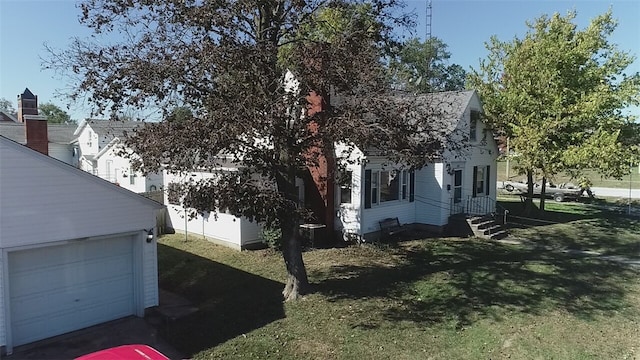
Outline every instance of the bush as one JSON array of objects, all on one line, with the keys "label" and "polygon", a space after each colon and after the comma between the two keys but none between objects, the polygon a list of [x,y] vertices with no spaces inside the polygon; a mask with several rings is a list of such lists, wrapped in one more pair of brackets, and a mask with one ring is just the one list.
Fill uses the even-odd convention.
[{"label": "bush", "polygon": [[263,241],[270,249],[280,250],[282,242],[282,235],[281,231],[279,227],[264,227],[262,230],[262,237]]}]

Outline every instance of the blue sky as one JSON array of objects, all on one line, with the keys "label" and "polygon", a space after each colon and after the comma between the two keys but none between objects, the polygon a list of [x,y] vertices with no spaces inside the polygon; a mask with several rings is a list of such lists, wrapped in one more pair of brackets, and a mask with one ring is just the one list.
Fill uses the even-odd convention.
[{"label": "blue sky", "polygon": [[[620,49],[630,52],[636,56],[640,55],[640,0],[617,0],[609,1],[587,0],[562,1],[542,0],[521,1],[513,0],[432,0],[432,35],[441,39],[447,44],[452,55],[451,62],[462,65],[466,69],[479,66],[479,59],[487,55],[484,44],[494,34],[501,40],[509,40],[526,32],[525,21],[547,14],[558,12],[564,15],[570,10],[578,11],[577,22],[580,28],[585,27],[591,18],[603,13],[610,7],[619,24],[611,40],[619,45]],[[81,104],[70,104],[67,98],[55,96],[69,85],[52,71],[42,71],[40,58],[47,56],[43,44],[47,44],[55,48],[64,48],[73,36],[86,37],[91,33],[79,24],[78,17],[80,13],[75,0],[0,0],[0,96],[15,103],[16,97],[26,86],[39,97],[39,103],[51,102],[65,109],[70,105],[68,112],[75,119],[82,119],[90,114]],[[408,9],[413,9],[418,16],[418,23],[414,35],[424,38],[425,34],[425,18],[426,0],[407,0]],[[640,72],[640,60],[636,60],[630,68],[629,72]]]}]

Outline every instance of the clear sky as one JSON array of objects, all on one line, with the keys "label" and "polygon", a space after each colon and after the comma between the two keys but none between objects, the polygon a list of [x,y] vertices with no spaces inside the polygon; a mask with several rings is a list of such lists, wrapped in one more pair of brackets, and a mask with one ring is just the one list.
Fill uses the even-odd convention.
[{"label": "clear sky", "polygon": [[[479,59],[487,55],[484,44],[494,34],[501,40],[509,40],[526,32],[525,21],[532,20],[541,15],[558,12],[564,15],[570,10],[577,10],[577,21],[580,28],[585,27],[591,18],[603,13],[610,7],[619,24],[611,40],[624,50],[640,56],[640,0],[575,0],[571,1],[533,0],[432,0],[432,35],[441,39],[447,44],[452,55],[451,62],[462,65],[466,69],[479,66]],[[41,70],[41,58],[47,56],[43,44],[47,44],[55,48],[64,48],[73,36],[86,37],[91,33],[80,25],[78,19],[80,13],[75,0],[0,0],[0,97],[12,101],[17,107],[16,96],[27,87],[39,97],[39,104],[51,102],[65,109],[70,105],[68,112],[74,119],[83,119],[90,113],[79,104],[70,104],[68,99],[55,95],[69,86],[53,72]],[[418,24],[414,34],[424,39],[426,0],[406,0],[409,9],[413,9],[418,16]],[[629,71],[640,72],[640,60],[636,60]]]}]

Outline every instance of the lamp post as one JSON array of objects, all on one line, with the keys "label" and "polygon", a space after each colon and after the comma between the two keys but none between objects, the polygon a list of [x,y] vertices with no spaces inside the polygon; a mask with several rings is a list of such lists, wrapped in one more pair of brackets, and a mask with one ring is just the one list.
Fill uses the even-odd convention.
[{"label": "lamp post", "polygon": [[628,215],[631,215],[631,209],[632,191],[632,179],[633,169],[633,165],[634,164],[630,163],[630,171],[629,178],[630,176],[629,183],[629,190],[628,209]]}]

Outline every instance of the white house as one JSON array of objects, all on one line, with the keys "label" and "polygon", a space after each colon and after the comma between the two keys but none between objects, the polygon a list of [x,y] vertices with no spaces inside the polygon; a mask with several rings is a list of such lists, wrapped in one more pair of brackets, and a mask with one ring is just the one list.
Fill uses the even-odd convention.
[{"label": "white house", "polygon": [[[449,222],[449,216],[456,214],[488,214],[495,211],[496,191],[496,160],[498,153],[497,145],[490,131],[486,129],[481,119],[482,105],[476,91],[460,91],[423,95],[420,101],[438,104],[442,111],[440,116],[443,126],[461,142],[469,142],[458,151],[446,150],[440,160],[413,173],[401,166],[384,165],[385,159],[358,151],[351,155],[355,163],[346,165],[347,177],[351,179],[350,185],[343,186],[336,191],[337,220],[334,224],[334,230],[357,237],[366,238],[373,236],[380,230],[379,222],[390,217],[397,217],[401,224],[415,224],[441,232]],[[337,145],[337,156],[342,152]]]},{"label": "white house", "polygon": [[[418,100],[424,104],[438,104],[439,114],[433,121],[439,121],[442,128],[452,134],[453,139],[462,145],[460,150],[447,144],[441,160],[414,172],[400,165],[388,165],[386,159],[376,156],[374,152],[364,152],[357,149],[349,155],[353,161],[345,162],[347,174],[342,175],[349,180],[346,184],[330,186],[335,189],[325,195],[333,199],[325,202],[325,218],[319,220],[343,237],[366,239],[377,236],[380,230],[379,222],[387,218],[397,218],[401,224],[410,224],[440,232],[444,230],[451,216],[457,214],[487,214],[495,212],[496,192],[496,161],[498,149],[492,133],[486,128],[481,120],[482,106],[476,91],[459,91],[423,95]],[[260,226],[251,222],[228,214],[207,214],[193,218],[184,215],[190,210],[182,208],[178,199],[171,199],[165,194],[170,226],[177,230],[198,234],[231,247],[241,249],[260,242]],[[164,174],[165,190],[173,185],[211,176],[200,171],[179,175]],[[307,184],[299,184],[300,198],[304,203],[304,197],[313,180],[310,176]],[[336,144],[335,153],[337,160],[343,156],[344,146]]]},{"label": "white house", "polygon": [[120,155],[123,145],[119,138],[115,137],[94,156],[97,167],[99,176],[128,190],[138,193],[151,192],[160,190],[163,185],[163,176],[161,172],[149,174],[145,176],[140,172],[133,169],[131,165],[131,161],[128,157],[124,157]]},{"label": "white house", "polygon": [[130,315],[143,316],[146,308],[158,305],[157,245],[155,241],[156,212],[161,205],[55,159],[0,136],[0,317],[0,344],[11,354],[13,347]]},{"label": "white house", "polygon": [[191,210],[182,206],[179,198],[173,198],[171,188],[177,184],[211,178],[213,173],[197,171],[181,174],[172,174],[165,171],[163,175],[164,183],[164,192],[167,215],[166,221],[168,227],[181,232],[186,232],[204,237],[215,243],[223,245],[239,250],[262,245],[261,226],[245,218],[219,212],[214,214],[207,213],[190,216]]},{"label": "white house", "polygon": [[122,122],[102,120],[83,120],[78,126],[74,133],[76,137],[74,141],[78,154],[78,167],[111,182],[116,183],[122,187],[137,193],[160,190],[163,183],[162,173],[149,174],[145,176],[140,172],[133,171],[130,159],[119,154],[122,147],[121,139],[125,132],[131,132],[143,123],[126,121]]}]

